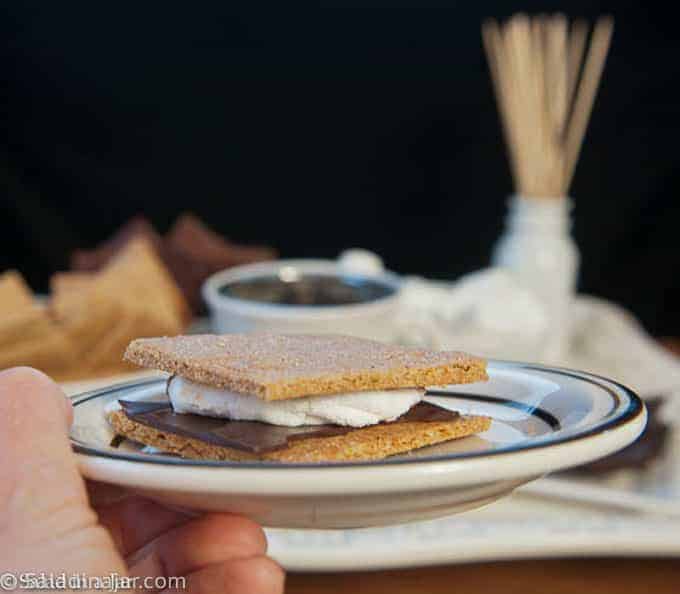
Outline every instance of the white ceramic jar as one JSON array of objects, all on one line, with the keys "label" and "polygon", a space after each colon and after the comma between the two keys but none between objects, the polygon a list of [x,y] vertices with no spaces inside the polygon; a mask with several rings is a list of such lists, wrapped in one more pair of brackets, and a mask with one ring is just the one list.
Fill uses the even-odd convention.
[{"label": "white ceramic jar", "polygon": [[542,350],[546,360],[559,361],[568,346],[570,334],[570,305],[575,293],[580,260],[578,248],[571,235],[571,201],[566,198],[529,198],[514,195],[510,200],[505,230],[494,247],[491,264],[507,269],[523,287],[530,291],[539,299],[545,310],[549,323]]}]

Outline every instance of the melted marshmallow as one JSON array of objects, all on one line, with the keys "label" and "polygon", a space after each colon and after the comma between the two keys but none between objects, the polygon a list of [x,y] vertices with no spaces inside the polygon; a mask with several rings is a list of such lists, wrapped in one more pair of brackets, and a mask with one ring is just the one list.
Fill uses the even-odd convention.
[{"label": "melted marshmallow", "polygon": [[294,426],[332,424],[355,427],[374,425],[384,421],[393,421],[422,400],[423,390],[407,389],[351,393],[322,396],[316,396],[269,402],[255,396],[232,392],[189,381],[180,377],[174,377],[169,381],[168,394],[175,412],[239,420],[249,420],[284,426]]}]

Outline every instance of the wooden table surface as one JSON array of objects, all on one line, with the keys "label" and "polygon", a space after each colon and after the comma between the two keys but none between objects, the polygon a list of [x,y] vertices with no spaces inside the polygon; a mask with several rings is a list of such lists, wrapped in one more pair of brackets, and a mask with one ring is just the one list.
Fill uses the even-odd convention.
[{"label": "wooden table surface", "polygon": [[569,560],[541,560],[513,562],[482,563],[391,571],[351,573],[305,574],[289,574],[286,583],[286,594],[331,594],[348,592],[352,594],[491,594],[496,592],[509,594],[680,594],[680,560],[670,559],[573,559]]},{"label": "wooden table surface", "polygon": [[[680,594],[680,559],[617,559],[568,559],[464,564],[404,570],[348,573],[302,574],[288,574],[286,585],[286,594],[331,594],[348,592],[352,594],[414,594],[418,593],[437,594],[488,594],[498,592],[506,594]],[[661,341],[671,350],[680,354],[680,339],[668,339]]]}]

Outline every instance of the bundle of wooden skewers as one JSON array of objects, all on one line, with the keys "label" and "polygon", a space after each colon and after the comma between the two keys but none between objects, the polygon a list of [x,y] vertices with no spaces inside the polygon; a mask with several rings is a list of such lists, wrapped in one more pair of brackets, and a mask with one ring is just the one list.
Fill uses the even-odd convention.
[{"label": "bundle of wooden skewers", "polygon": [[570,24],[564,14],[531,17],[519,14],[500,24],[494,20],[485,21],[482,28],[483,41],[503,126],[516,193],[521,196],[535,198],[557,198],[567,196],[600,81],[613,30],[613,20],[609,17],[600,18],[595,25],[588,44],[588,24],[581,20]]}]

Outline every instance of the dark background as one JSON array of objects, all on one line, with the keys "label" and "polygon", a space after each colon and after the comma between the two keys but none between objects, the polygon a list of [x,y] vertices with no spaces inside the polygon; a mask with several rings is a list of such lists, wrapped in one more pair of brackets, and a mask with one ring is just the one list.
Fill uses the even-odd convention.
[{"label": "dark background", "polygon": [[678,41],[676,21],[663,4],[632,2],[404,2],[362,1],[306,3],[281,2],[6,2],[0,12],[0,32],[5,46],[0,65],[4,81],[6,143],[0,153],[0,268],[19,267],[37,290],[45,290],[49,272],[66,267],[72,248],[95,245],[135,213],[145,213],[163,231],[182,210],[193,210],[232,240],[271,243],[285,256],[333,256],[346,247],[359,246],[378,251],[396,271],[451,279],[487,264],[492,243],[499,234],[511,185],[479,33],[482,17],[508,15],[519,8],[531,11],[562,9],[573,17],[614,13],[617,31],[572,191],[576,206],[574,232],[583,255],[580,289],[616,300],[630,308],[654,334],[680,334],[678,255],[680,215]]}]

